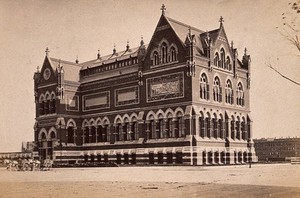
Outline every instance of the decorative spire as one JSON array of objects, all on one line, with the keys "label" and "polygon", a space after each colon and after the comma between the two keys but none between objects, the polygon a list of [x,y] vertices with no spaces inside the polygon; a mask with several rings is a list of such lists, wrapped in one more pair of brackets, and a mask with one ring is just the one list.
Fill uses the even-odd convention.
[{"label": "decorative spire", "polygon": [[188,26],[188,33],[191,38],[191,26]]},{"label": "decorative spire", "polygon": [[98,50],[97,59],[101,59],[100,50],[99,48]]},{"label": "decorative spire", "polygon": [[37,73],[40,73],[40,68],[41,67],[37,66]]},{"label": "decorative spire", "polygon": [[234,47],[234,43],[235,42],[231,41],[231,46],[232,50]]},{"label": "decorative spire", "polygon": [[224,26],[223,25],[224,20],[222,16],[221,16],[219,20],[220,24],[220,27]]},{"label": "decorative spire", "polygon": [[116,49],[114,48],[116,48],[116,44],[114,44],[113,53],[114,55],[116,53]]},{"label": "decorative spire", "polygon": [[46,55],[47,56],[48,56],[50,51],[49,52],[48,46],[45,51]]},{"label": "decorative spire", "polygon": [[247,48],[245,48],[244,51],[244,55],[247,56]]},{"label": "decorative spire", "polygon": [[58,69],[59,73],[61,73],[63,68],[62,64],[61,63],[61,59],[59,59],[58,65]]},{"label": "decorative spire", "polygon": [[143,36],[144,35],[141,35],[141,39],[140,44],[142,47],[144,45]]},{"label": "decorative spire", "polygon": [[162,12],[162,15],[165,15],[165,12],[166,8],[164,4],[163,3],[161,8]]},{"label": "decorative spire", "polygon": [[130,48],[129,44],[129,40],[127,40],[126,50],[127,52]]},{"label": "decorative spire", "polygon": [[77,64],[79,63],[78,56],[78,54],[75,61],[76,65]]}]

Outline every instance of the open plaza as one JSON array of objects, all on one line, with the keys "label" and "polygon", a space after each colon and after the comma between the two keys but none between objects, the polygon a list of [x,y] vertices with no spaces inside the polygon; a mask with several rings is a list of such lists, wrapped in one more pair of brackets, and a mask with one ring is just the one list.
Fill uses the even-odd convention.
[{"label": "open plaza", "polygon": [[195,167],[191,166],[167,166],[161,167],[157,166],[143,167],[117,167],[95,168],[55,168],[48,171],[8,171],[4,168],[0,168],[0,197],[115,197],[119,196],[126,197],[228,197],[300,197],[300,166],[288,164],[252,164],[250,169],[249,165],[231,166]]}]

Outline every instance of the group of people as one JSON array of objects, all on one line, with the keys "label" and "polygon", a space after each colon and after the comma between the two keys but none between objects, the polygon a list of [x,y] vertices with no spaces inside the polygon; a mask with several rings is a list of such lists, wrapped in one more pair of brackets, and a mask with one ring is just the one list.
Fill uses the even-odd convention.
[{"label": "group of people", "polygon": [[43,164],[41,161],[33,159],[33,158],[26,158],[22,159],[16,160],[9,159],[5,159],[4,161],[4,165],[6,165],[7,169],[8,170],[25,171],[44,170],[50,170],[50,168],[52,168],[53,161],[47,158],[48,159],[43,160]]}]

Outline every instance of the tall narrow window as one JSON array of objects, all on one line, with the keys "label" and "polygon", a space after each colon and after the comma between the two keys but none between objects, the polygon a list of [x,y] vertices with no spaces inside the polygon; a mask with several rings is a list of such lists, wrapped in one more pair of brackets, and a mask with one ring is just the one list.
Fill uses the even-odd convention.
[{"label": "tall narrow window", "polygon": [[175,47],[171,47],[170,52],[171,57],[170,55],[170,61],[172,62],[177,61],[177,55]]},{"label": "tall narrow window", "polygon": [[227,80],[225,90],[225,102],[228,104],[233,104],[233,95],[232,84],[230,80]]},{"label": "tall narrow window", "polygon": [[207,77],[205,73],[202,73],[200,80],[200,98],[202,99],[209,100],[209,86]]},{"label": "tall narrow window", "polygon": [[214,65],[218,67],[219,67],[220,60],[218,52],[216,54],[215,52],[214,61]]},{"label": "tall narrow window", "polygon": [[156,50],[153,54],[153,65],[158,65],[159,64],[159,60],[158,53]]},{"label": "tall narrow window", "polygon": [[229,70],[230,72],[231,68],[231,64],[229,56],[227,56],[224,69]]},{"label": "tall narrow window", "polygon": [[244,94],[243,87],[241,83],[238,83],[237,92],[237,100],[236,98],[237,102],[237,105],[242,106],[244,106]]},{"label": "tall narrow window", "polygon": [[162,60],[162,64],[167,63],[167,44],[166,43],[162,43],[161,50]]},{"label": "tall narrow window", "polygon": [[220,57],[221,55],[220,59],[221,58],[219,67],[224,68],[225,60],[225,52],[223,48],[222,48],[220,52]]},{"label": "tall narrow window", "polygon": [[67,131],[68,135],[68,139],[67,142],[70,143],[74,143],[74,128],[75,127],[72,126],[68,127]]},{"label": "tall narrow window", "polygon": [[217,77],[215,77],[214,82],[213,93],[213,97],[214,101],[221,102],[222,102],[222,89],[220,81],[221,80]]}]

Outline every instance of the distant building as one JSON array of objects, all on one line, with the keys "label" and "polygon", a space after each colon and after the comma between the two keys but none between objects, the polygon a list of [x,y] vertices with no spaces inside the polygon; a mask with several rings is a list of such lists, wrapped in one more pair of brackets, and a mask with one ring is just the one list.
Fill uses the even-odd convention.
[{"label": "distant building", "polygon": [[256,153],[257,156],[259,161],[284,161],[288,160],[289,161],[291,157],[300,157],[300,138],[295,137],[297,138],[270,138],[264,139],[266,138],[258,139],[254,139],[254,145]]},{"label": "distant building", "polygon": [[30,141],[32,142],[22,142],[22,144],[21,151],[24,152],[33,152],[35,146],[36,146],[34,142]]},{"label": "distant building", "polygon": [[34,156],[41,159],[50,158],[57,162],[75,163],[79,161],[92,162],[114,162],[120,164],[189,164],[200,165],[223,164],[240,164],[256,160],[252,137],[249,94],[250,90],[250,57],[245,50],[242,60],[238,59],[237,49],[228,40],[221,16],[219,27],[210,31],[203,31],[165,16],[165,8],[163,5],[162,13],[149,45],[145,45],[142,39],[138,47],[132,48],[127,44],[123,51],[112,50],[112,54],[101,56],[99,51],[95,59],[80,63],[77,58],[74,62],[66,61],[51,57],[47,48],[43,66],[34,73],[34,83],[36,114],[36,122],[34,128],[34,134],[36,145]]}]

